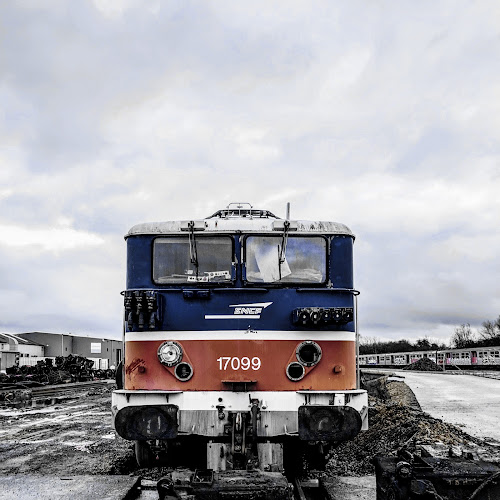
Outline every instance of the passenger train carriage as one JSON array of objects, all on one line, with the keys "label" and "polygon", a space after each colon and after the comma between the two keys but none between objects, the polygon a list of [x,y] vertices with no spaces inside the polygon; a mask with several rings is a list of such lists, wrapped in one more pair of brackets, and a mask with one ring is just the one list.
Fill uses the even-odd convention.
[{"label": "passenger train carriage", "polygon": [[135,441],[137,461],[143,466],[151,465],[166,449],[169,456],[181,448],[202,446],[203,466],[216,470],[244,468],[251,464],[267,470],[283,470],[283,447],[304,443],[318,448],[352,438],[362,429],[367,429],[367,393],[360,389],[356,365],[357,336],[356,291],[353,287],[353,233],[345,225],[333,222],[280,219],[268,211],[255,209],[248,204],[230,204],[227,208],[201,220],[146,223],[134,226],[127,234],[127,277],[124,295],[124,331],[125,349],[122,384],[113,394],[112,407],[115,429],[122,438]]},{"label": "passenger train carriage", "polygon": [[428,358],[441,367],[453,369],[457,367],[475,369],[498,369],[500,366],[500,346],[485,346],[456,349],[432,350],[423,351],[359,355],[359,365],[362,367],[374,366],[401,367],[414,363],[423,358]]}]

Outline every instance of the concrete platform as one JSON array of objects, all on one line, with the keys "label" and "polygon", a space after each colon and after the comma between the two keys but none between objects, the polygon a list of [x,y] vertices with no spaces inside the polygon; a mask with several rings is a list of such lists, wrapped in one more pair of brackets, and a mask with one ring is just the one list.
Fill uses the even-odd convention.
[{"label": "concrete platform", "polygon": [[339,477],[329,478],[323,481],[324,486],[327,492],[329,500],[374,500],[376,497],[376,479],[374,475],[369,476],[351,477]]},{"label": "concrete platform", "polygon": [[0,500],[66,500],[70,499],[79,500],[120,500],[137,498],[137,490],[140,485],[140,478],[128,476],[59,476],[21,475],[0,476]]}]

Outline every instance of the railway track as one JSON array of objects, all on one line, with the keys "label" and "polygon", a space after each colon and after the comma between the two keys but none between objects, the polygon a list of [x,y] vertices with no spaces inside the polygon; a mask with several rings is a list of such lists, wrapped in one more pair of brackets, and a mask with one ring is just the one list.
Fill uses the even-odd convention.
[{"label": "railway track", "polygon": [[115,381],[99,380],[93,381],[43,386],[37,386],[24,388],[22,387],[3,389],[2,405],[8,407],[22,407],[54,404],[66,399],[77,398],[81,392],[104,387]]},{"label": "railway track", "polygon": [[295,478],[292,483],[294,488],[294,500],[327,500],[330,498],[327,494],[325,489],[320,481],[316,479],[305,481],[301,481]]},{"label": "railway track", "polygon": [[38,387],[34,387],[31,389],[33,397],[57,397],[80,391],[108,386],[110,382],[106,380],[101,380],[97,381],[93,381],[72,383]]},{"label": "railway track", "polygon": [[[188,494],[183,491],[180,495],[178,491],[176,496],[169,496],[166,491],[162,491],[161,485],[164,479],[159,481],[147,480],[142,479],[134,486],[137,490],[136,500],[164,500],[172,498],[209,498],[218,499],[237,498],[241,500],[259,498],[274,498],[273,494],[268,492],[273,487],[268,484],[268,491],[261,492],[264,496],[260,496],[255,490],[252,491],[243,489],[237,492],[233,490],[231,494],[226,491],[213,492],[213,495],[205,496],[207,492],[203,491],[200,496]],[[305,480],[301,480],[297,478],[288,478],[288,482],[290,486],[289,493],[285,496],[290,500],[334,500],[337,498],[329,495],[321,482],[317,479]],[[278,479],[278,483],[283,482]],[[129,497],[125,495],[124,499]]]}]

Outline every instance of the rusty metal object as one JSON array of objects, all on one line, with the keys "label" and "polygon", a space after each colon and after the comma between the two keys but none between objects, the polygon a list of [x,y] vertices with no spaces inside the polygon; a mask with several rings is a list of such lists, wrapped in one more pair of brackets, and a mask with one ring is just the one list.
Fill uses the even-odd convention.
[{"label": "rusty metal object", "polygon": [[395,457],[379,456],[374,459],[377,483],[377,500],[389,500],[426,498],[433,499],[451,498],[455,500],[484,500],[499,497],[495,496],[488,496],[490,492],[498,492],[500,488],[498,482],[500,467],[492,462],[478,461],[460,457],[440,458],[422,458],[403,450]]},{"label": "rusty metal object", "polygon": [[55,362],[50,358],[43,360],[39,360],[36,365],[32,366],[23,365],[10,367],[6,369],[6,374],[0,374],[0,386],[7,384],[7,386],[16,386],[21,389],[23,388],[51,384],[59,384],[69,382],[79,382],[88,381],[96,379],[114,378],[115,374],[115,370],[97,370],[93,368],[94,361],[82,356],[69,354],[67,357],[59,356],[55,358]]},{"label": "rusty metal object", "polygon": [[482,483],[471,496],[468,500],[489,500],[496,499],[500,498],[500,472],[497,472]]},{"label": "rusty metal object", "polygon": [[172,498],[194,498],[208,500],[230,499],[247,500],[293,500],[293,487],[281,473],[276,472],[248,471],[235,471],[215,472],[211,470],[198,470],[194,471],[184,470],[176,470],[158,481],[157,486],[160,500],[168,500]]}]

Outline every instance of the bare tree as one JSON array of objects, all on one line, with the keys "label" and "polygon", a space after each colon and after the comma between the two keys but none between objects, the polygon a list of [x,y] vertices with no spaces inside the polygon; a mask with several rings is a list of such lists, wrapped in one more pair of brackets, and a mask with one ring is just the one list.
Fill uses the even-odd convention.
[{"label": "bare tree", "polygon": [[487,320],[482,323],[482,327],[479,331],[482,340],[488,344],[493,345],[500,342],[500,316],[494,321]]},{"label": "bare tree", "polygon": [[451,339],[451,343],[453,347],[458,348],[464,348],[472,346],[474,343],[474,333],[473,333],[469,323],[463,324],[459,327],[455,328],[455,331]]}]

